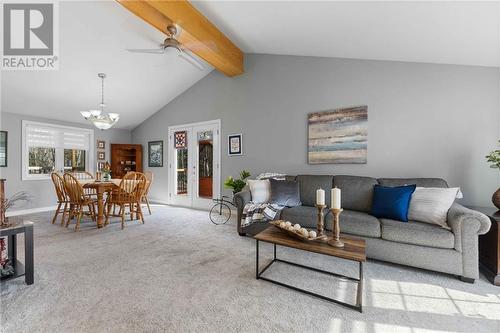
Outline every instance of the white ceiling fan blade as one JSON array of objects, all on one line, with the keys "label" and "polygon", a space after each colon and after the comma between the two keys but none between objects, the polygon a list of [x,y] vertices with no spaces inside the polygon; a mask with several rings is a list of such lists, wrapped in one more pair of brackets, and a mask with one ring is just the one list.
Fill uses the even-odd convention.
[{"label": "white ceiling fan blade", "polygon": [[127,51],[135,53],[142,53],[159,54],[163,54],[164,52],[164,50],[159,48],[160,49],[127,49]]},{"label": "white ceiling fan blade", "polygon": [[185,60],[190,63],[194,66],[198,68],[200,70],[204,70],[205,67],[203,65],[200,61],[186,51],[184,50],[179,53],[179,57],[183,58]]}]

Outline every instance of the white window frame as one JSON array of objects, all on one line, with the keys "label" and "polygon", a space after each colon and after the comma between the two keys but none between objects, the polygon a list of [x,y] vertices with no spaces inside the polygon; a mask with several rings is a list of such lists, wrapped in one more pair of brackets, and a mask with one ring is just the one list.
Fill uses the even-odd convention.
[{"label": "white window frame", "polygon": [[[49,127],[57,129],[78,131],[80,133],[85,133],[89,135],[89,148],[86,155],[86,170],[92,173],[95,173],[95,153],[94,130],[85,128],[66,126],[55,124],[38,122],[32,121],[22,120],[22,144],[21,169],[22,180],[46,180],[50,179],[50,175],[30,174],[28,172],[27,154],[29,153],[26,137],[26,127],[31,125],[36,126]],[[64,168],[64,148],[56,148],[56,170]],[[61,152],[57,153],[58,149]]]}]

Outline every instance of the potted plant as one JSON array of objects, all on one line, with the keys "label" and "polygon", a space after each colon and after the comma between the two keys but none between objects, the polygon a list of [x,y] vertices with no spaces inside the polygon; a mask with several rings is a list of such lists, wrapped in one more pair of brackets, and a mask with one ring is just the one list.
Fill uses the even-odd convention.
[{"label": "potted plant", "polygon": [[244,170],[240,172],[240,177],[241,178],[235,179],[231,176],[230,176],[225,180],[224,185],[225,188],[232,189],[233,193],[233,195],[239,192],[245,187],[246,183],[246,179],[250,177],[250,173],[248,171]]},{"label": "potted plant", "polygon": [[[500,149],[496,149],[496,150],[490,152],[490,154],[486,156],[487,162],[489,162],[491,168],[500,169]],[[495,206],[500,209],[500,188],[498,188],[494,193],[492,197],[492,201]],[[500,139],[499,141],[499,148],[500,146]]]},{"label": "potted plant", "polygon": [[111,180],[111,167],[109,163],[107,162],[106,161],[105,165],[102,170],[103,175],[103,179],[104,181],[108,181]]}]

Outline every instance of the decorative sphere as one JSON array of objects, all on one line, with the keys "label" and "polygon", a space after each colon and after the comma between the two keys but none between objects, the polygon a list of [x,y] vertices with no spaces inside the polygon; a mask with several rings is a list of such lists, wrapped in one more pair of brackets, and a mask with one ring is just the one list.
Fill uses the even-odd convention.
[{"label": "decorative sphere", "polygon": [[298,223],[293,226],[295,228],[293,229],[300,230],[301,228],[300,223],[299,225]]},{"label": "decorative sphere", "polygon": [[285,223],[287,227],[290,227],[291,226],[291,222],[287,221]]},{"label": "decorative sphere", "polygon": [[282,228],[285,228],[286,227],[286,223],[284,222],[280,222],[279,226]]},{"label": "decorative sphere", "polygon": [[310,238],[314,238],[318,236],[317,235],[316,231],[311,230],[311,231],[308,232]]},{"label": "decorative sphere", "polygon": [[303,228],[302,229],[301,227],[300,232],[302,235],[302,236],[307,237],[309,236],[309,233],[307,229]]}]

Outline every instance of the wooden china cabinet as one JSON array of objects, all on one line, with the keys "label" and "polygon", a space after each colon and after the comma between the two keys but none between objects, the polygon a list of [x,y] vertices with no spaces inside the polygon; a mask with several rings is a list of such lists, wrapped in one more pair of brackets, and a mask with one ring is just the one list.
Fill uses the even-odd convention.
[{"label": "wooden china cabinet", "polygon": [[126,173],[130,171],[143,172],[142,165],[142,146],[139,144],[111,144],[111,166],[112,178],[122,178]]}]

